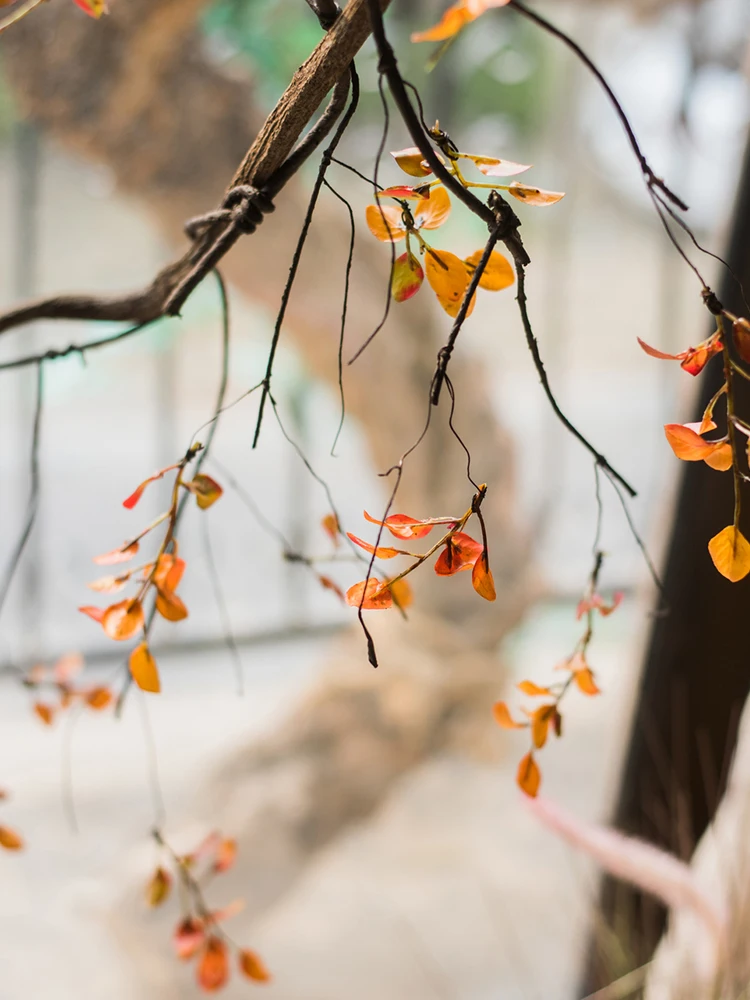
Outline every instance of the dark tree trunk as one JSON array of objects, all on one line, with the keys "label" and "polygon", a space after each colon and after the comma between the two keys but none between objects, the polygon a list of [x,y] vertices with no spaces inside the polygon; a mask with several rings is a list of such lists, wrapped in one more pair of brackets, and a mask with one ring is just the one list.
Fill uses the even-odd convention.
[{"label": "dark tree trunk", "polygon": [[[706,548],[710,538],[732,521],[733,489],[731,473],[719,474],[700,462],[684,464],[664,574],[663,610],[654,617],[614,825],[687,858],[712,818],[724,789],[742,707],[750,692],[750,646],[748,642],[748,616],[750,612],[750,577],[733,585],[716,572]],[[665,910],[633,889],[606,880],[602,900],[605,921],[625,947],[614,952],[603,939],[595,941],[584,993],[649,960],[664,930]],[[741,174],[727,261],[746,289],[750,289],[750,143]],[[721,360],[714,360],[703,377],[695,420],[699,420],[707,403],[724,382]],[[727,309],[744,316],[748,313],[739,284],[727,274],[718,293]],[[736,387],[739,410],[750,408],[750,384],[739,378]],[[745,500],[741,521],[743,533],[750,536],[750,500]]]}]

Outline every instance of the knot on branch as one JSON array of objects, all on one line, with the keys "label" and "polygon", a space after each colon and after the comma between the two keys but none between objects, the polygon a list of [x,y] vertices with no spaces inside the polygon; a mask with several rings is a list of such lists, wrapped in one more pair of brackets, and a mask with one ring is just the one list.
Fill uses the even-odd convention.
[{"label": "knot on branch", "polygon": [[227,212],[230,222],[237,231],[245,235],[253,234],[263,220],[263,216],[274,211],[275,207],[269,195],[263,191],[249,185],[240,185],[231,189],[226,196],[221,207]]},{"label": "knot on branch", "polygon": [[707,308],[713,315],[718,316],[722,315],[724,309],[722,304],[712,289],[706,286],[702,291],[702,299]]}]

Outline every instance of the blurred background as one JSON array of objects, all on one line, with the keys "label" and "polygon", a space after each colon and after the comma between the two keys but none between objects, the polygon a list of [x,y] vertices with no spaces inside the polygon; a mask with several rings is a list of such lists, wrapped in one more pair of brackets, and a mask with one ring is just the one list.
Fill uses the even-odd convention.
[{"label": "blurred background", "polygon": [[[154,645],[164,679],[161,699],[132,698],[121,721],[86,714],[45,728],[33,715],[17,669],[81,650],[91,676],[119,686],[123,656],[76,607],[92,601],[93,556],[121,544],[163,508],[166,486],[155,484],[134,513],[120,502],[148,473],[175,462],[213,411],[222,369],[218,290],[208,281],[191,299],[181,320],[162,321],[122,343],[45,364],[38,516],[0,620],[0,785],[13,794],[2,814],[29,842],[23,856],[1,855],[2,1000],[191,996],[193,972],[170,957],[170,918],[145,911],[140,888],[155,860],[147,832],[156,819],[185,850],[214,824],[238,838],[242,862],[227,892],[250,900],[232,934],[261,951],[276,977],[266,995],[290,1000],[580,997],[599,891],[595,869],[538,826],[513,783],[524,736],[494,730],[489,713],[495,697],[518,704],[513,684],[526,676],[545,684],[581,635],[574,613],[591,569],[597,506],[592,462],[550,412],[526,348],[512,291],[482,296],[461,337],[456,422],[474,455],[474,475],[500,497],[490,511],[501,588],[496,608],[476,610],[461,577],[436,596],[416,578],[415,632],[384,632],[382,668],[373,682],[352,613],[283,551],[325,554],[331,547],[320,525],[329,501],[270,416],[254,452],[255,396],[223,415],[207,471],[225,485],[225,496],[205,517],[191,510],[180,532],[189,618],[178,626],[157,622]],[[252,133],[321,36],[302,0],[193,2],[173,41],[140,56],[132,29],[141,3],[112,0],[112,18],[96,24],[58,0],[3,37],[0,66],[0,305],[59,290],[123,290],[146,283],[173,251],[181,219],[211,208]],[[564,410],[639,491],[630,514],[658,566],[664,556],[679,470],[660,425],[692,419],[695,385],[679,366],[646,358],[635,338],[676,353],[708,335],[699,285],[666,240],[616,117],[593,81],[565,48],[510,11],[492,12],[467,30],[428,74],[429,46],[409,46],[408,34],[437,20],[443,2],[394,3],[387,22],[406,74],[462,150],[535,164],[527,182],[567,194],[554,208],[518,207],[529,256],[529,306],[551,383]],[[537,5],[593,55],[618,95],[653,166],[690,205],[690,223],[707,248],[723,252],[747,134],[750,11],[745,1],[548,3]],[[436,348],[450,328],[426,291],[399,307],[368,351],[344,376],[350,414],[332,458],[340,408],[335,372],[349,217],[326,191],[273,383],[286,429],[329,486],[346,529],[370,539],[360,513],[384,509],[387,484],[377,476],[415,440]],[[618,614],[599,623],[589,657],[604,695],[569,698],[565,739],[541,754],[545,793],[582,819],[606,820],[616,801],[653,602],[650,575],[615,492],[604,482],[602,592],[626,594]],[[262,379],[278,296],[311,180],[312,166],[259,243],[249,239],[229,265],[232,323],[229,401]],[[293,768],[310,764],[295,736],[343,693],[376,700],[383,725],[370,747],[383,766],[359,806],[357,768],[325,797]],[[8,562],[28,512],[35,373],[0,371],[0,566]],[[372,188],[336,165],[329,180],[352,204],[358,230],[345,358],[361,343],[386,300],[388,252],[363,226]],[[396,507],[419,517],[464,510],[470,499],[459,452],[446,452],[440,429],[425,444]],[[364,98],[338,155],[370,177],[383,128],[374,49],[368,43],[358,60]],[[0,362],[116,331],[119,327],[40,323],[2,336]],[[472,699],[463,656],[475,666],[485,712],[470,736],[444,735],[442,719]],[[457,209],[434,243],[466,256],[484,242],[478,221]],[[328,829],[277,858],[264,854],[302,815]],[[148,102],[158,101],[160,125],[116,89],[129,74],[146,81]],[[344,725],[326,752],[334,787],[352,734]],[[274,886],[252,895],[267,866],[285,869]],[[398,122],[392,122],[385,150],[409,144]],[[379,171],[382,184],[402,177],[386,153]],[[329,570],[343,588],[355,582],[352,566]],[[612,961],[612,979],[629,968],[626,948]],[[212,105],[191,97],[222,80]],[[269,745],[288,768],[263,768]],[[427,699],[435,712],[410,735]],[[717,263],[706,257],[702,272],[713,282]],[[351,711],[358,734],[373,723]]]}]

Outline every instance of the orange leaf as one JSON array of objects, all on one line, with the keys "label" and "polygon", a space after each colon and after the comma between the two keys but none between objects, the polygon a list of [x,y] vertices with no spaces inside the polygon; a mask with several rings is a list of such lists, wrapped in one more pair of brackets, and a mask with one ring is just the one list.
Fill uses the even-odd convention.
[{"label": "orange leaf", "polygon": [[527,723],[517,722],[511,717],[506,703],[502,701],[497,701],[493,707],[493,713],[496,721],[502,728],[509,729],[520,729],[527,728]]},{"label": "orange leaf", "polygon": [[375,547],[364,541],[351,533],[347,532],[347,537],[355,544],[371,554],[375,554],[376,558],[389,559],[399,555],[412,555],[403,550],[387,547]]},{"label": "orange leaf", "polygon": [[113,698],[111,691],[105,687],[96,687],[89,690],[85,695],[86,704],[95,711],[99,711],[105,709],[112,702]]},{"label": "orange leaf", "polygon": [[437,187],[431,191],[430,197],[421,199],[416,206],[413,214],[416,228],[431,230],[436,229],[444,223],[450,214],[451,208],[451,203],[449,195],[443,187]]},{"label": "orange leaf", "polygon": [[323,529],[335,545],[338,546],[339,542],[339,536],[341,531],[337,516],[333,513],[329,513],[322,518],[321,523]]},{"label": "orange leaf", "polygon": [[54,709],[49,705],[39,702],[33,704],[33,709],[35,713],[45,725],[50,726],[52,725],[54,718]]},{"label": "orange leaf", "polygon": [[705,441],[692,429],[680,424],[669,424],[664,426],[666,438],[676,456],[680,459],[686,461],[697,461],[704,460],[716,450],[716,445]]},{"label": "orange leaf", "polygon": [[221,873],[227,871],[235,862],[237,854],[237,843],[235,839],[227,838],[222,840],[219,846],[213,868],[216,873]]},{"label": "orange leaf", "polygon": [[555,710],[555,704],[540,706],[533,714],[531,722],[532,735],[532,739],[536,748],[540,749],[546,744],[550,723],[552,722]]},{"label": "orange leaf", "polygon": [[703,369],[707,363],[715,354],[720,353],[723,349],[722,341],[715,335],[695,348],[691,348],[685,352],[685,356],[681,363],[681,367],[690,374],[694,376],[698,375]]},{"label": "orange leaf", "polygon": [[[390,590],[378,580],[372,578],[367,581],[367,586],[365,591],[365,580],[352,586],[346,593],[346,601],[348,605],[359,608],[361,600],[363,609],[372,610],[386,609],[392,607],[393,599]],[[365,596],[364,601],[362,601],[363,592]]]},{"label": "orange leaf", "polygon": [[96,622],[101,624],[106,610],[93,606],[82,606],[78,608],[78,610],[91,618]]},{"label": "orange leaf", "polygon": [[111,638],[118,641],[124,641],[130,639],[144,627],[144,616],[142,604],[137,600],[125,600],[109,607],[104,611],[101,621],[102,626],[106,634]]},{"label": "orange leaf", "polygon": [[436,525],[443,524],[453,524],[455,520],[448,518],[439,518],[419,520],[403,514],[394,514],[389,516],[383,521],[374,518],[364,511],[362,516],[371,523],[386,526],[393,536],[403,540],[422,538],[429,534]]},{"label": "orange leaf", "polygon": [[[466,267],[463,261],[455,255],[447,251],[429,250],[426,256],[425,265],[427,279],[444,310],[450,315],[455,318],[461,306],[469,281]],[[467,313],[468,316],[473,308],[473,301]]]},{"label": "orange leaf", "polygon": [[537,206],[550,206],[560,201],[565,195],[560,192],[554,192],[524,185],[517,182],[512,182],[508,188],[508,193],[518,200],[530,205]]},{"label": "orange leaf", "polygon": [[708,466],[717,471],[727,471],[733,466],[733,454],[731,445],[728,441],[716,444],[714,452],[705,458],[705,462]]},{"label": "orange leaf", "polygon": [[472,583],[476,592],[487,601],[496,601],[496,592],[493,577],[486,558],[483,554],[476,561],[472,573]]},{"label": "orange leaf", "polygon": [[93,560],[96,564],[103,565],[110,565],[128,561],[136,555],[139,549],[138,541],[134,541],[110,552],[94,557]]},{"label": "orange leaf", "polygon": [[24,845],[21,837],[16,832],[9,828],[4,826],[0,826],[0,846],[7,850],[18,850],[22,849]]},{"label": "orange leaf", "polygon": [[740,357],[745,363],[750,363],[750,322],[746,319],[740,317],[733,325],[733,337],[735,346]]},{"label": "orange leaf", "polygon": [[463,159],[469,159],[475,164],[478,170],[486,176],[494,176],[501,177],[512,176],[526,171],[530,169],[530,165],[525,165],[497,158],[484,156],[480,156],[464,153],[459,153],[458,156]]},{"label": "orange leaf", "polygon": [[177,622],[185,619],[189,613],[181,598],[171,591],[163,590],[159,590],[156,600],[156,608],[165,619],[172,622]]},{"label": "orange leaf", "polygon": [[453,37],[463,28],[490,8],[505,6],[510,0],[457,0],[444,14],[440,22],[426,31],[413,33],[411,37],[411,42],[440,41]]},{"label": "orange leaf", "polygon": [[594,679],[593,673],[590,668],[586,666],[574,672],[574,679],[581,692],[589,696],[593,696],[601,693]]},{"label": "orange leaf", "polygon": [[411,253],[407,252],[399,256],[394,262],[391,279],[391,289],[393,297],[397,302],[402,302],[407,300],[417,293],[421,287],[424,279],[424,272],[418,258]]},{"label": "orange leaf", "polygon": [[158,669],[154,658],[150,651],[148,643],[144,641],[131,652],[129,660],[129,667],[131,675],[136,684],[141,690],[152,693],[159,693],[161,689]]},{"label": "orange leaf", "polygon": [[[493,251],[479,281],[479,287],[489,291],[499,291],[511,286],[515,280],[515,274],[512,266],[508,260],[500,253]],[[479,250],[465,259],[464,263],[471,276],[476,269],[483,255],[483,251]]]},{"label": "orange leaf", "polygon": [[380,241],[396,243],[406,235],[406,229],[403,222],[402,210],[394,205],[368,205],[366,211],[366,222],[372,234]]},{"label": "orange leaf", "polygon": [[200,949],[205,941],[205,933],[202,921],[197,918],[188,916],[177,925],[173,937],[173,944],[178,958],[185,960],[192,958]]},{"label": "orange leaf", "polygon": [[238,962],[240,970],[247,978],[257,982],[269,982],[272,977],[258,954],[248,949],[241,949],[238,954]]},{"label": "orange leaf", "polygon": [[146,891],[146,899],[148,904],[152,907],[156,907],[160,905],[168,898],[171,888],[172,882],[172,878],[168,871],[158,866],[147,886]]},{"label": "orange leaf", "polygon": [[207,992],[215,991],[221,988],[227,981],[229,969],[228,965],[227,948],[221,939],[212,935],[207,940],[197,970],[197,980],[200,987]]},{"label": "orange leaf", "polygon": [[212,478],[206,474],[200,473],[193,478],[193,480],[185,485],[188,490],[195,495],[197,504],[200,509],[206,509],[213,505],[223,494],[223,488]]},{"label": "orange leaf", "polygon": [[541,781],[541,774],[534,758],[533,753],[527,753],[520,762],[517,773],[517,783],[522,790],[530,797],[536,797]]},{"label": "orange leaf", "polygon": [[108,8],[105,0],[73,0],[77,5],[88,14],[95,18],[99,18],[104,14],[108,13]]},{"label": "orange leaf", "polygon": [[167,473],[179,468],[179,464],[175,464],[160,470],[142,482],[131,495],[123,501],[123,506],[128,509],[132,509],[136,506],[143,494],[147,486],[153,482],[160,480]]},{"label": "orange leaf", "polygon": [[732,582],[738,582],[750,573],[750,544],[735,525],[730,525],[713,537],[708,544],[709,553],[717,570],[724,576]]},{"label": "orange leaf", "polygon": [[449,539],[434,566],[435,572],[439,575],[448,576],[472,568],[482,554],[483,549],[481,544],[463,532],[457,532]]},{"label": "orange leaf", "polygon": [[550,694],[549,688],[540,686],[531,681],[525,680],[516,685],[524,694],[531,696],[545,696]]},{"label": "orange leaf", "polygon": [[421,151],[416,147],[410,147],[399,151],[391,152],[398,165],[403,171],[411,176],[420,177],[427,176],[433,172],[428,164],[424,161]]},{"label": "orange leaf", "polygon": [[182,578],[186,564],[185,561],[171,554],[164,554],[159,559],[157,567],[154,575],[154,582],[161,593],[170,593],[176,590]]}]

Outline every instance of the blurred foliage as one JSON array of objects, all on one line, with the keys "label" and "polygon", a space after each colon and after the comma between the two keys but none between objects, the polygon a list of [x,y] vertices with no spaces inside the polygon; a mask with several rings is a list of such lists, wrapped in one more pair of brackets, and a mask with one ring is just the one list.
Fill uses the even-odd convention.
[{"label": "blurred foliage", "polygon": [[[489,125],[494,118],[500,127],[494,130],[509,137],[533,132],[542,126],[551,74],[542,57],[540,34],[510,11],[501,11],[465,32],[454,45],[450,46],[432,71],[426,72],[434,46],[407,44],[410,32],[429,21],[445,5],[428,0],[412,0],[407,4],[395,4],[388,20],[404,74],[419,86],[428,116],[439,107],[446,128],[464,127],[478,121]],[[253,67],[259,101],[267,107],[275,103],[295,70],[308,56],[322,35],[313,15],[300,0],[217,0],[205,14],[204,28],[223,56],[246,58]],[[376,92],[376,72],[373,49],[368,45],[359,61],[364,91],[359,120],[381,120],[380,102]]]}]

